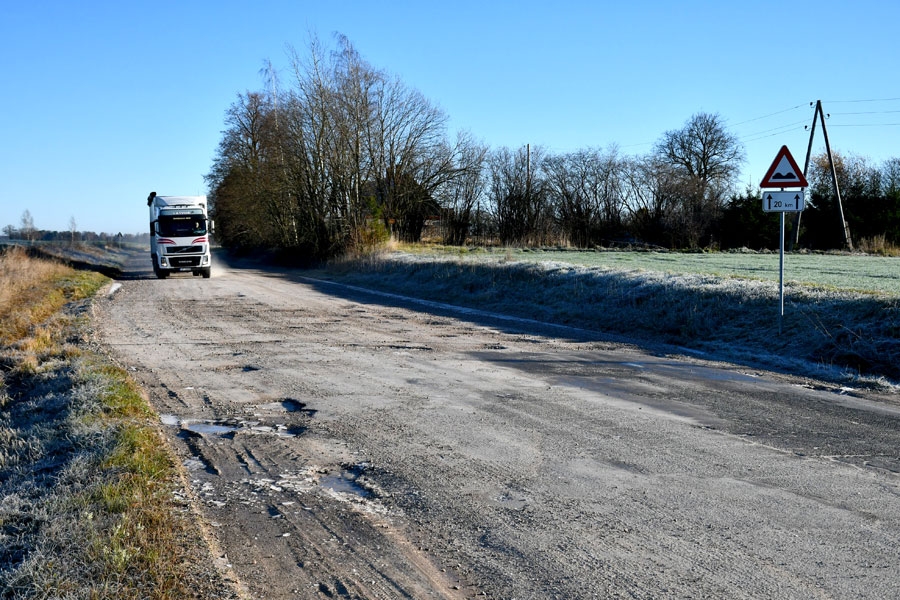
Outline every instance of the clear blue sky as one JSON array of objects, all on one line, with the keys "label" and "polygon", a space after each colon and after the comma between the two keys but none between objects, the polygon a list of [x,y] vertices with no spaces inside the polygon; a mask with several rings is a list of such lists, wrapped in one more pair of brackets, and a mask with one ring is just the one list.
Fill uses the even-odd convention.
[{"label": "clear blue sky", "polygon": [[[645,155],[665,131],[680,128],[694,112],[718,113],[745,145],[748,158],[740,182],[757,184],[784,143],[803,167],[814,100],[823,99],[832,148],[879,162],[900,155],[900,3],[884,0],[778,2],[534,1],[375,2],[281,1],[58,1],[4,2],[0,23],[0,226],[20,226],[23,211],[29,210],[37,228],[67,231],[73,216],[79,230],[133,233],[146,230],[146,196],[151,190],[170,195],[206,194],[205,180],[224,125],[224,113],[240,93],[264,89],[260,68],[271,59],[284,87],[291,85],[287,46],[305,52],[312,33],[331,47],[335,31],[344,34],[369,63],[399,77],[449,114],[452,129],[467,129],[491,147],[540,145],[554,152],[617,145],[623,155]],[[814,150],[825,147],[819,128]]]}]

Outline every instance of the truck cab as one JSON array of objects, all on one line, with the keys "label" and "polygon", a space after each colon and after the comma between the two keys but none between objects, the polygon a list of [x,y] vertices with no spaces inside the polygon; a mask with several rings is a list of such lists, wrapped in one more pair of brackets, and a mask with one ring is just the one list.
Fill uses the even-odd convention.
[{"label": "truck cab", "polygon": [[211,274],[210,236],[213,230],[213,222],[208,217],[206,196],[159,196],[154,193],[147,199],[150,210],[150,236],[151,256],[154,272],[158,278],[163,279],[173,272],[190,272],[194,275],[209,278]]}]

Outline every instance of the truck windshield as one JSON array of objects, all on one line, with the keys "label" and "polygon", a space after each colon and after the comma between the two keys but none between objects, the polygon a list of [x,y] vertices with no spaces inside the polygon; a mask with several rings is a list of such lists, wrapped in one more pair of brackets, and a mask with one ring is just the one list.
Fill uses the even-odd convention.
[{"label": "truck windshield", "polygon": [[158,222],[158,231],[159,235],[174,237],[194,236],[207,234],[207,228],[206,219],[199,215],[184,215],[170,216],[160,215]]}]

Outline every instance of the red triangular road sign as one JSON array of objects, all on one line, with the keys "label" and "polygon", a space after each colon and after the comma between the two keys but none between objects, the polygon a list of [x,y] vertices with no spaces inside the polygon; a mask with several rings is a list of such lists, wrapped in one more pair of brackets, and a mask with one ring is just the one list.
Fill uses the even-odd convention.
[{"label": "red triangular road sign", "polygon": [[782,146],[770,168],[765,175],[760,185],[761,188],[792,188],[799,187],[803,188],[808,187],[808,182],[786,146]]}]

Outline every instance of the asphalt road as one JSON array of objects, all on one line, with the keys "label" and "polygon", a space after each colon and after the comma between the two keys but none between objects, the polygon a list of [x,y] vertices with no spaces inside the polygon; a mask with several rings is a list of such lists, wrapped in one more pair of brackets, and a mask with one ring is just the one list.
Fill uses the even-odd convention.
[{"label": "asphalt road", "polygon": [[900,406],[896,399],[732,365],[718,364],[605,341],[599,335],[447,309],[306,278],[301,272],[216,267],[210,280],[183,275],[154,280],[147,257],[138,256],[116,291],[96,304],[96,325],[103,341],[146,389],[171,443],[185,463],[195,499],[223,552],[220,566],[233,570],[246,596],[256,598],[891,598],[900,591]]}]

